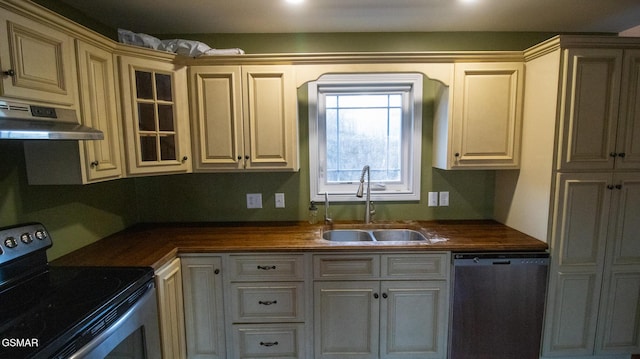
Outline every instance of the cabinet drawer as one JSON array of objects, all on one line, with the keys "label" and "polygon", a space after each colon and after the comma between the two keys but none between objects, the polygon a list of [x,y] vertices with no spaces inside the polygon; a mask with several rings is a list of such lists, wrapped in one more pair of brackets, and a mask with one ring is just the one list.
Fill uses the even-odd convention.
[{"label": "cabinet drawer", "polygon": [[318,255],[314,257],[314,279],[341,279],[352,278],[363,279],[380,277],[380,258],[376,255]]},{"label": "cabinet drawer", "polygon": [[449,256],[444,253],[436,254],[414,254],[382,255],[382,277],[388,279],[398,278],[399,279],[439,279],[444,280],[448,277],[449,269]]},{"label": "cabinet drawer", "polygon": [[304,255],[266,255],[234,256],[230,257],[230,276],[232,281],[246,281],[267,280],[271,281],[282,280],[304,280]]},{"label": "cabinet drawer", "polygon": [[232,290],[231,294],[233,311],[233,322],[281,322],[304,321],[304,283],[289,283],[285,282],[273,283],[263,282],[261,283],[236,283],[232,284]]},{"label": "cabinet drawer", "polygon": [[241,359],[258,358],[277,358],[281,359],[296,358],[304,358],[304,328],[303,324],[279,324],[259,325],[254,324],[250,325],[233,325],[233,335],[235,358]]}]

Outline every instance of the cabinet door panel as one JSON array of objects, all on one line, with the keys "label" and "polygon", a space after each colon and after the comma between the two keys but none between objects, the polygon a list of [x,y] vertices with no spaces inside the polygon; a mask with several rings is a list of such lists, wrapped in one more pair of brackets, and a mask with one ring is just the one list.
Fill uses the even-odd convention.
[{"label": "cabinet door panel", "polygon": [[519,151],[522,103],[522,82],[523,64],[500,63],[496,64],[456,64],[453,111],[452,159],[452,167],[459,167],[516,168],[519,164]]},{"label": "cabinet door panel", "polygon": [[381,298],[380,358],[413,358],[417,359],[442,358],[446,345],[446,336],[447,306],[448,298],[446,282],[426,281],[403,281],[399,282],[381,282]]},{"label": "cabinet door panel", "polygon": [[616,168],[627,169],[640,169],[640,59],[640,50],[625,50],[624,64],[622,82],[622,88],[620,104],[620,122],[618,128],[617,145],[616,152],[618,156],[616,159]]},{"label": "cabinet door panel", "polygon": [[264,168],[297,170],[297,125],[296,90],[292,68],[287,66],[244,66],[242,70],[246,87],[243,91],[245,127],[245,154],[249,154],[249,160],[246,166],[247,169],[257,169]]},{"label": "cabinet door panel", "polygon": [[564,112],[562,116],[560,157],[558,165],[559,169],[609,169],[613,168],[615,157],[609,155],[615,151],[616,131],[618,118],[618,104],[620,93],[620,85],[622,66],[622,50],[596,49],[572,49],[565,51],[565,62],[566,80],[562,97],[562,108]]},{"label": "cabinet door panel", "polygon": [[194,120],[196,163],[197,169],[217,168],[234,169],[241,169],[244,163],[243,156],[243,127],[241,101],[240,66],[213,66],[211,67],[195,67],[191,69],[191,85]]},{"label": "cabinet door panel", "polygon": [[119,62],[124,130],[126,145],[127,171],[129,175],[140,175],[191,172],[192,162],[189,156],[191,139],[186,91],[186,67],[134,57],[120,56]]},{"label": "cabinet door panel", "polygon": [[184,332],[183,290],[180,260],[176,258],[156,272],[156,281],[161,332],[162,338],[162,352],[164,358],[183,358],[186,354],[186,348]]},{"label": "cabinet door panel", "polygon": [[103,141],[84,141],[85,153],[85,165],[86,177],[89,182],[101,180],[113,179],[121,177],[123,170],[121,166],[120,137],[119,117],[117,113],[113,56],[110,52],[82,42],[77,42],[77,48],[80,90],[80,105],[82,122],[88,126],[101,130],[105,136]]},{"label": "cabinet door panel", "polygon": [[614,227],[616,231],[612,231],[610,240],[614,241],[614,255],[613,264],[640,264],[640,241],[638,237],[640,233],[640,194],[640,174],[634,173],[618,174],[614,176],[614,183],[618,186],[615,191],[618,196],[617,209],[614,213],[616,213]]},{"label": "cabinet door panel", "polygon": [[596,327],[599,298],[600,276],[593,272],[587,273],[558,272],[552,279],[549,291],[550,295],[544,334],[545,340],[543,347],[543,355],[591,355],[594,348],[594,339]]},{"label": "cabinet door panel", "polygon": [[0,59],[3,71],[14,70],[15,76],[2,76],[2,96],[23,99],[29,99],[68,106],[76,104],[76,94],[75,89],[76,79],[75,58],[73,54],[73,39],[62,32],[18,15],[3,10],[0,16]]},{"label": "cabinet door panel", "polygon": [[326,358],[342,359],[346,358],[369,359],[378,358],[379,312],[380,299],[375,297],[379,290],[379,282],[316,282],[314,286],[314,305],[315,359]]},{"label": "cabinet door panel", "polygon": [[636,266],[636,270],[632,272],[619,271],[613,270],[608,281],[608,285],[603,292],[605,304],[601,316],[603,323],[602,345],[599,351],[603,353],[619,353],[640,352],[640,272]]},{"label": "cabinet door panel", "polygon": [[186,257],[181,258],[184,294],[185,328],[187,343],[187,357],[198,359],[226,359],[223,315],[224,311],[223,306],[222,281],[220,277],[221,259],[217,257]]},{"label": "cabinet door panel", "polygon": [[556,221],[554,228],[553,245],[560,249],[558,261],[561,266],[596,266],[601,267],[603,263],[607,232],[609,204],[612,190],[607,188],[612,184],[610,175],[606,173],[599,174],[558,174],[558,189]]}]

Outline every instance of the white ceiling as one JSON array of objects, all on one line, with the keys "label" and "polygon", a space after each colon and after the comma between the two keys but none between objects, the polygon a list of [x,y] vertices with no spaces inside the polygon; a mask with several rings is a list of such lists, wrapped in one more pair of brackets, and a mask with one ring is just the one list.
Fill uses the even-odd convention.
[{"label": "white ceiling", "polygon": [[60,0],[99,21],[112,27],[153,34],[220,33],[292,33],[315,32],[382,32],[489,31],[576,32],[618,32],[640,25],[640,0],[304,0],[301,4],[292,5],[282,0]]}]

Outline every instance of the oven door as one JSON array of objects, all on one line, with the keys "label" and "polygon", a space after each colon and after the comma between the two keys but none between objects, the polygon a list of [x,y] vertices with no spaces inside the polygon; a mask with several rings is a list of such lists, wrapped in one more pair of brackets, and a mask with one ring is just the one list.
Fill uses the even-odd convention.
[{"label": "oven door", "polygon": [[143,359],[161,359],[161,351],[156,295],[155,287],[144,295],[119,319],[106,330],[69,357],[71,359],[100,359],[116,357],[120,358]]}]

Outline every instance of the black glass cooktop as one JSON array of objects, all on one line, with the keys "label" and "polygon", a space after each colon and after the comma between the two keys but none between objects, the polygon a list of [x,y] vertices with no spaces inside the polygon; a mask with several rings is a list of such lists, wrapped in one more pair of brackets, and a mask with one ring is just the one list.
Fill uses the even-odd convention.
[{"label": "black glass cooktop", "polygon": [[154,271],[150,268],[133,267],[60,267],[51,266],[45,271],[9,288],[5,288],[0,291],[0,358],[18,359],[23,358],[48,358],[61,349],[71,340],[93,326],[95,321],[132,294],[152,281]]}]

